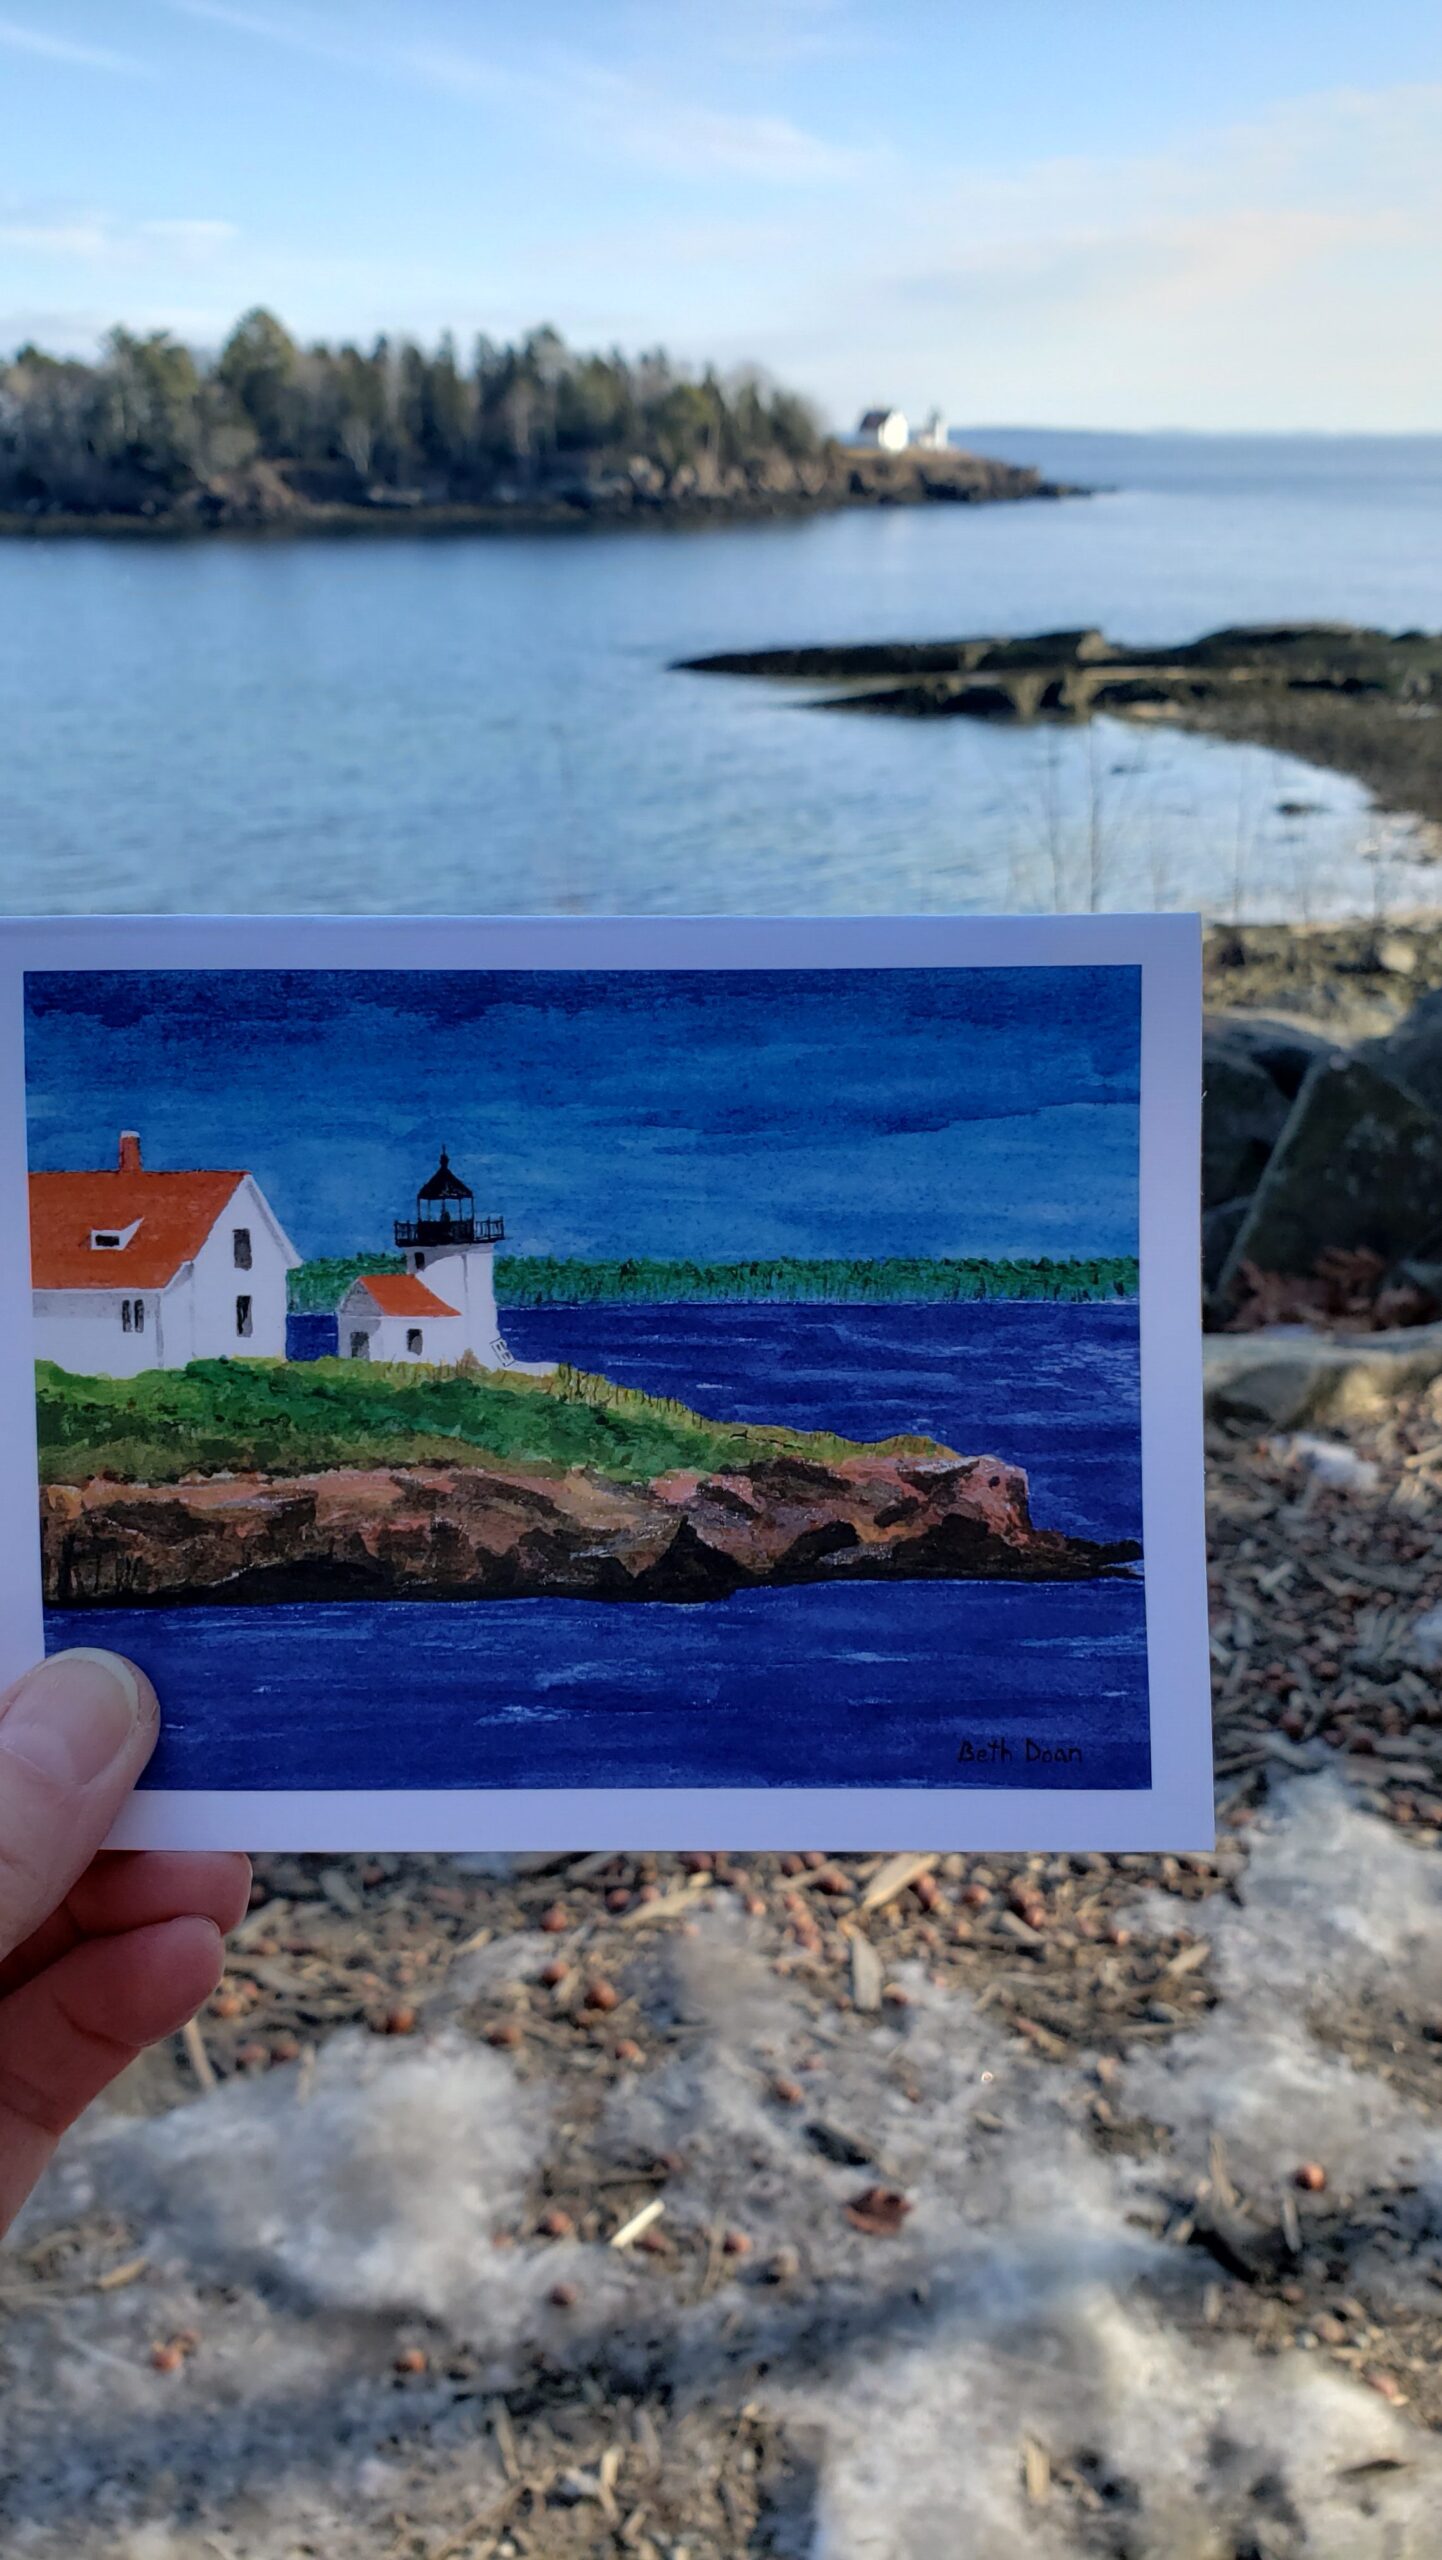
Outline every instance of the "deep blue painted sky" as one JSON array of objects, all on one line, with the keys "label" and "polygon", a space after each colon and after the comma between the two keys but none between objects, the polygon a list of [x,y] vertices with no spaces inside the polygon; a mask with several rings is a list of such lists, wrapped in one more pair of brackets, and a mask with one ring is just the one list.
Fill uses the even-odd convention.
[{"label": "deep blue painted sky", "polygon": [[31,1164],[54,1169],[113,1163],[117,1130],[137,1126],[150,1167],[242,1166],[253,1170],[303,1256],[383,1245],[445,1144],[483,1211],[503,1213],[515,1251],[706,1256],[1103,1253],[1136,1249],[1140,973],[1116,968],[680,973],[119,972],[30,975],[26,987]]}]

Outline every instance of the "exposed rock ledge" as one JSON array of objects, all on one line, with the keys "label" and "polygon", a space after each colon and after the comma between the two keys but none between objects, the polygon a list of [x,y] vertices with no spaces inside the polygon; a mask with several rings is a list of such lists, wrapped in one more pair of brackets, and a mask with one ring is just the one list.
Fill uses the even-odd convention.
[{"label": "exposed rock ledge", "polygon": [[995,722],[1084,722],[1100,714],[1136,721],[1161,721],[1277,751],[1354,776],[1384,805],[1442,825],[1442,723],[1442,633],[1386,633],[1344,623],[1231,628],[1157,650],[1125,648],[1091,628],[1012,638],[979,637],[915,642],[894,641],[725,652],[678,662],[691,671],[843,683],[849,690],[820,698],[812,707],[920,719],[959,717]]},{"label": "exposed rock ledge", "polygon": [[990,1458],[862,1456],[829,1466],[784,1458],[733,1474],[676,1473],[630,1485],[585,1474],[469,1467],[348,1470],[286,1479],[259,1476],[215,1477],[168,1485],[50,1485],[41,1493],[46,1600],[65,1607],[402,1597],[467,1598],[554,1595],[600,1599],[704,1600],[755,1585],[882,1578],[1089,1580],[1130,1565],[1141,1552],[1133,1541],[1104,1545],[1032,1526],[1025,1473]]}]

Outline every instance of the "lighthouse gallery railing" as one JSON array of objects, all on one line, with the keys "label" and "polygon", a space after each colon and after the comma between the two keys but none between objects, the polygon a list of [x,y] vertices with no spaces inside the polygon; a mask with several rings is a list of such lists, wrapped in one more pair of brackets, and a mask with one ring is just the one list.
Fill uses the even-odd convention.
[{"label": "lighthouse gallery railing", "polygon": [[455,1217],[443,1215],[426,1219],[398,1220],[394,1222],[394,1237],[397,1248],[407,1248],[501,1242],[506,1234],[502,1217]]}]

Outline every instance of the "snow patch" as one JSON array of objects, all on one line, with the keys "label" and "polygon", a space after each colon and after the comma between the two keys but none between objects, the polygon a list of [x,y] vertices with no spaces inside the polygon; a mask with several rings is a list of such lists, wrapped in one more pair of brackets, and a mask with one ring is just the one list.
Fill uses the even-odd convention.
[{"label": "snow patch", "polygon": [[[1389,2087],[1316,2041],[1317,2015],[1395,1997],[1442,2000],[1442,1881],[1437,1866],[1323,1780],[1297,1783],[1259,1831],[1235,1893],[1187,1906],[1188,1925],[1211,1936],[1218,2004],[1197,2029],[1142,2047],[1107,2090],[1113,2108],[1167,2128],[1161,2152],[1105,2153],[1092,2138],[1093,2074],[1040,2060],[977,2005],[910,1969],[895,1983],[909,2002],[862,2023],[776,1972],[730,1905],[707,1910],[695,1938],[639,1933],[626,1984],[678,2040],[662,2065],[613,2083],[597,2121],[557,2113],[556,2087],[448,2028],[426,2043],[340,2035],[307,2067],[268,2073],[153,2121],[102,2121],[73,2141],[30,2218],[37,2228],[94,2208],[124,2216],[151,2264],[143,2282],[30,2320],[10,2384],[6,2546],[37,2560],[181,2560],[200,2548],[271,2560],[315,2544],[332,2560],[368,2560],[424,2495],[482,2509],[500,2483],[474,2400],[544,2363],[603,2392],[664,2382],[673,2410],[732,2409],[738,2390],[779,2418],[813,2467],[811,2560],[1094,2560],[1102,2553],[1204,2560],[1238,2549],[1307,2560],[1423,2560],[1442,2488],[1442,2456],[1403,2415],[1314,2355],[1261,2356],[1202,2321],[1212,2261],[1155,2235],[1206,2172],[1215,2135],[1238,2187],[1264,2197],[1301,2156],[1323,2158],[1336,2184],[1442,2187],[1438,2127]],[[537,2243],[522,2229],[534,2173],[580,2145],[616,2177],[619,2219],[639,2163],[676,2153],[660,2229],[710,2235],[683,2271],[593,2242]],[[510,1939],[467,1959],[444,2006],[527,1970],[534,1946]],[[847,2208],[872,2185],[897,2188],[910,2206],[894,2236],[860,2230]],[[152,2371],[145,2345],[160,2320],[201,2335],[183,2378]],[[392,2358],[404,2334],[425,2338],[428,2374],[398,2391]],[[457,2402],[444,2381],[447,2356],[464,2347],[481,2365]],[[733,2228],[751,2252],[724,2257]]]}]

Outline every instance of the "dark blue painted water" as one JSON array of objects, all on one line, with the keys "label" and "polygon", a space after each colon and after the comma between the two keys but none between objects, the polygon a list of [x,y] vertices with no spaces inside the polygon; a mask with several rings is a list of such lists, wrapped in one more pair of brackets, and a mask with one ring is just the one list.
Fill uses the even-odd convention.
[{"label": "dark blue painted water", "polygon": [[519,1358],[557,1360],[687,1402],[708,1416],[832,1430],[864,1441],[922,1432],[961,1452],[999,1455],[1028,1469],[1036,1520],[1087,1537],[1141,1536],[1136,1307],[1131,1304],[1063,1305],[989,1303],[972,1305],[587,1307],[507,1311],[507,1342]]},{"label": "dark blue painted water", "polygon": [[[932,1583],[759,1591],[692,1606],[554,1601],[297,1605],[272,1609],[53,1613],[48,1640],[119,1645],[152,1672],[166,1705],[165,1737],[149,1774],[152,1785],[309,1787],[626,1785],[1145,1785],[1149,1774],[1143,1593],[1137,1581],[1047,1587]],[[1027,1466],[1038,1521],[1094,1537],[1136,1536],[1140,1528],[1135,1310],[1127,1305],[964,1307],[695,1307],[563,1309],[510,1314],[507,1336],[522,1357],[558,1356],[731,1418],[770,1419],[871,1437],[916,1430]]]}]

